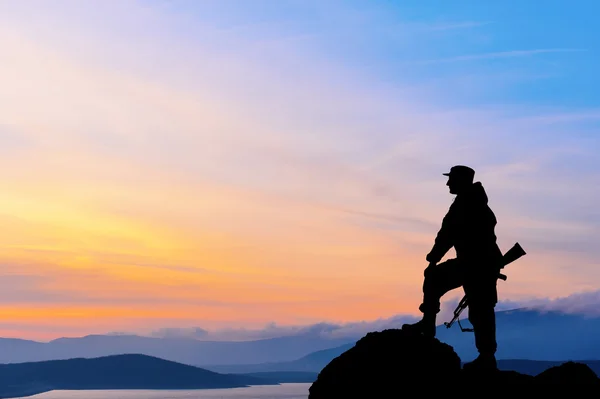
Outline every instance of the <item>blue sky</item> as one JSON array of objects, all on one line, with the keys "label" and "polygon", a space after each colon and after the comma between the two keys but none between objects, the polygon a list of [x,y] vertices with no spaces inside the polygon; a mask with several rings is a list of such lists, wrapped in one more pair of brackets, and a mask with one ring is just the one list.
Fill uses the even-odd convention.
[{"label": "blue sky", "polygon": [[[511,304],[527,301],[561,303],[596,300],[599,285],[600,186],[598,64],[596,5],[591,2],[542,2],[240,1],[28,1],[0,2],[0,143],[3,149],[0,167],[2,220],[4,224],[0,314],[9,322],[1,334],[76,334],[88,331],[198,326],[197,314],[205,328],[367,320],[417,313],[425,257],[451,200],[441,174],[457,163],[474,166],[499,220],[497,231],[502,250],[519,241],[529,254],[510,269],[508,282],[501,285],[501,297]],[[64,324],[47,329],[50,322],[37,313],[41,302],[62,315],[66,308],[79,315],[104,305],[105,316],[91,321],[65,316]],[[11,320],[14,303],[28,309],[30,320]],[[117,303],[149,316],[133,321]]]},{"label": "blue sky", "polygon": [[597,98],[594,92],[593,76],[598,59],[594,16],[598,6],[593,1],[566,2],[548,1],[543,6],[533,1],[481,2],[474,1],[450,2],[438,1],[358,2],[354,1],[312,2],[225,1],[221,2],[169,2],[168,8],[211,23],[222,29],[240,29],[260,40],[291,39],[298,38],[300,45],[321,51],[324,57],[336,59],[348,67],[366,74],[385,85],[409,79],[459,82],[467,77],[478,79],[479,90],[468,87],[453,93],[452,100],[475,106],[502,104],[556,107],[593,107]]}]

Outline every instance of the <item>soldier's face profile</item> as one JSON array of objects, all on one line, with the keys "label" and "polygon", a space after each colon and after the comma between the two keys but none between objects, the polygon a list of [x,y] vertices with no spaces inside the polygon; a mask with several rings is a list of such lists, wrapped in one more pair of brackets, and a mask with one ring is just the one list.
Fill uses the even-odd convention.
[{"label": "soldier's face profile", "polygon": [[457,195],[465,185],[466,183],[462,180],[459,178],[450,176],[446,184],[449,188],[450,195],[451,194]]},{"label": "soldier's face profile", "polygon": [[446,184],[449,188],[449,192],[452,194],[456,194],[456,184],[454,180],[450,177],[447,182]]}]

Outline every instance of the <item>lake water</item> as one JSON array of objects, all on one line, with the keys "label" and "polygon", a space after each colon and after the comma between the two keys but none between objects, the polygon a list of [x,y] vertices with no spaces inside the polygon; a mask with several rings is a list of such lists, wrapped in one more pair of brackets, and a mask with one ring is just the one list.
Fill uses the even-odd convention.
[{"label": "lake water", "polygon": [[311,383],[286,383],[279,385],[257,386],[242,388],[200,390],[91,390],[69,391],[53,391],[28,397],[32,399],[307,399]]}]

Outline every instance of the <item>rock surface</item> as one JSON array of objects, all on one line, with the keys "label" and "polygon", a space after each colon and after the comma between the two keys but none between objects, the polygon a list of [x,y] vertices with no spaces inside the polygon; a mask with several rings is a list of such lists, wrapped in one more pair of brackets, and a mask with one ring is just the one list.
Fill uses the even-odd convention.
[{"label": "rock surface", "polygon": [[461,370],[461,360],[452,347],[434,338],[429,338],[419,335],[413,335],[397,329],[391,329],[380,332],[369,333],[348,350],[330,362],[319,374],[317,379],[309,388],[309,399],[399,397],[414,396],[414,392],[418,392],[419,396],[425,394],[443,394],[453,396],[469,392],[483,395],[517,393],[522,389],[534,389],[536,393],[549,392],[556,385],[569,389],[568,393],[586,392],[586,396],[590,394],[600,394],[600,378],[585,364],[570,362],[549,369],[535,376],[526,375],[513,371],[500,371],[484,374]]}]

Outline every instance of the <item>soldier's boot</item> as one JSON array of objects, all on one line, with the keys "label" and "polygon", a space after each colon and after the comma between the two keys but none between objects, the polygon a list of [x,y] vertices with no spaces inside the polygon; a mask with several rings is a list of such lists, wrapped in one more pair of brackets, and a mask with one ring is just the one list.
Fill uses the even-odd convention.
[{"label": "soldier's boot", "polygon": [[435,324],[436,320],[436,313],[425,313],[420,321],[412,324],[404,324],[401,329],[410,333],[418,334],[422,334],[429,337],[435,337],[436,333],[436,328]]},{"label": "soldier's boot", "polygon": [[494,353],[480,353],[478,357],[471,362],[465,363],[463,366],[463,370],[467,371],[486,372],[492,372],[498,370],[497,366],[497,362]]}]

